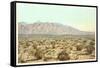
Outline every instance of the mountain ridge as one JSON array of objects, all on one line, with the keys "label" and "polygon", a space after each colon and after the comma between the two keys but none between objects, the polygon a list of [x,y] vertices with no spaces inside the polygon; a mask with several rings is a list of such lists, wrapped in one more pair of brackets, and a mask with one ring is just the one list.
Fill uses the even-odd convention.
[{"label": "mountain ridge", "polygon": [[95,33],[93,32],[91,32],[81,31],[77,29],[67,25],[57,24],[59,23],[46,22],[44,23],[38,22],[31,24],[22,23],[18,23],[18,34],[45,34],[58,35],[62,35],[66,34],[73,35],[91,35]]}]

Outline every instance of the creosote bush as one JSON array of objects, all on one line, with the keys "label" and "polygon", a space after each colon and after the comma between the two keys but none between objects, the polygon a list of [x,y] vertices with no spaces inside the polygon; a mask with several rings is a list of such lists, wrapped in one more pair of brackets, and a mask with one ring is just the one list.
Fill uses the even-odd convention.
[{"label": "creosote bush", "polygon": [[63,51],[59,53],[58,56],[58,60],[62,61],[67,60],[71,59],[70,58],[68,54],[64,51]]}]

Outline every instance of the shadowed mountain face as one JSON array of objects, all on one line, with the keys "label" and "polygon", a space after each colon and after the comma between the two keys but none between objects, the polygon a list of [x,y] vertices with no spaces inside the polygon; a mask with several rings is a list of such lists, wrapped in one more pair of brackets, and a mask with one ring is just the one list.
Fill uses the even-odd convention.
[{"label": "shadowed mountain face", "polygon": [[44,34],[57,35],[62,35],[66,34],[71,35],[94,35],[94,33],[92,32],[87,32],[81,31],[70,26],[60,24],[56,23],[39,23],[27,24],[23,23],[25,24],[22,23],[19,23],[18,26],[18,34]]}]

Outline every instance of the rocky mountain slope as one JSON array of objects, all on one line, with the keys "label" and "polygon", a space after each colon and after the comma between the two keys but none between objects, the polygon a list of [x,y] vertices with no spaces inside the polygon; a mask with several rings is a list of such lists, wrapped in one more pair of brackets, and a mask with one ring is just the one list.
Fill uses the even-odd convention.
[{"label": "rocky mountain slope", "polygon": [[22,23],[18,23],[18,34],[45,34],[58,35],[62,35],[66,34],[71,35],[92,35],[95,33],[91,32],[87,32],[81,31],[77,29],[70,26],[60,24],[56,23],[38,23],[28,24]]}]

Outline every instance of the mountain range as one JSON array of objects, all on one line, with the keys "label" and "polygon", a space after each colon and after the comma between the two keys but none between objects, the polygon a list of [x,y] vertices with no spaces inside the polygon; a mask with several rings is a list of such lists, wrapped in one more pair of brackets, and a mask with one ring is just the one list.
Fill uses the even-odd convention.
[{"label": "mountain range", "polygon": [[48,22],[42,23],[40,22],[31,24],[21,23],[22,22],[18,23],[18,34],[45,34],[58,35],[67,35],[65,34],[70,35],[93,35],[96,33],[92,32],[81,31],[77,29],[67,25],[64,25],[56,23],[52,23]]}]

